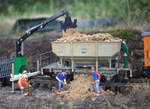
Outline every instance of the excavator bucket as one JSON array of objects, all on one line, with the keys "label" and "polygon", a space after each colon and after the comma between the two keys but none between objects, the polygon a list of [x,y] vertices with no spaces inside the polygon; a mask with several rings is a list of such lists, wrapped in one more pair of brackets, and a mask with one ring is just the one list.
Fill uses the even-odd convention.
[{"label": "excavator bucket", "polygon": [[76,20],[75,18],[73,23],[72,20],[70,16],[68,14],[65,18],[64,24],[63,22],[59,22],[61,23],[61,28],[63,31],[67,31],[65,30],[71,28],[76,28],[77,26],[77,18]]}]

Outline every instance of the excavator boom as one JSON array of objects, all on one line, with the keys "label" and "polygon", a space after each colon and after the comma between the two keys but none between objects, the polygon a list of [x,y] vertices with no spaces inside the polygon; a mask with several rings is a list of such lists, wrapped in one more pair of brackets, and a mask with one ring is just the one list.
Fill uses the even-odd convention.
[{"label": "excavator boom", "polygon": [[22,37],[17,40],[16,45],[16,57],[20,57],[23,56],[24,52],[23,54],[24,50],[23,52],[24,48],[23,45],[23,41],[25,40],[31,35],[38,30],[43,28],[49,23],[64,15],[66,15],[65,21],[63,24],[61,21],[61,29],[65,31],[65,30],[69,28],[73,28],[77,27],[76,22],[77,22],[76,18],[73,23],[70,16],[69,17],[69,12],[67,10],[63,10],[53,16],[49,18],[43,22],[37,25],[32,27],[33,28],[28,29]]}]

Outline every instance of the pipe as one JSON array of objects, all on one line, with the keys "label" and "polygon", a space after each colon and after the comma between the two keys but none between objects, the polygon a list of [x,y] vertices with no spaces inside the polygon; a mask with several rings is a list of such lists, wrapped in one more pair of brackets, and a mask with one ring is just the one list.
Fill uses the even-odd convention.
[{"label": "pipe", "polygon": [[[14,76],[13,78],[11,74],[10,82],[11,81],[16,81],[20,79],[18,78],[20,78],[22,74],[18,74],[20,75],[14,75]],[[29,77],[35,76],[41,73],[42,72],[37,71],[39,72],[26,73],[28,76]]]}]

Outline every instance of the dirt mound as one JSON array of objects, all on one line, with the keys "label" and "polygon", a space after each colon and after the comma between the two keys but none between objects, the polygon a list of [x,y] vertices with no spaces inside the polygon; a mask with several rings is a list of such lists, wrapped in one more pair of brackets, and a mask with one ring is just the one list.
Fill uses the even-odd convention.
[{"label": "dirt mound", "polygon": [[94,96],[95,94],[93,89],[92,80],[93,82],[92,77],[91,75],[79,74],[81,75],[75,75],[75,77],[74,81],[72,81],[69,85],[68,87],[67,85],[67,91],[61,92],[59,94],[64,96],[64,99],[71,100],[75,100],[80,99],[84,100],[86,97],[90,96]]},{"label": "dirt mound", "polygon": [[[94,83],[92,76],[93,75],[81,74],[79,75],[75,75],[74,79],[75,77],[74,81],[73,81],[69,84],[67,86],[67,90],[62,92],[58,93],[59,94],[65,97],[63,98],[66,100],[84,100],[88,97],[90,97],[97,96],[97,95],[94,91],[93,85]],[[100,89],[102,93],[101,95],[106,94],[112,94],[112,92],[110,91],[104,91],[101,87]]]},{"label": "dirt mound", "polygon": [[63,33],[63,37],[59,39],[56,40],[56,42],[80,42],[95,41],[103,41],[107,42],[116,41],[120,41],[120,39],[116,37],[113,37],[111,34],[107,33],[99,33],[91,35],[82,34],[78,32],[74,29],[67,29],[66,32]]}]

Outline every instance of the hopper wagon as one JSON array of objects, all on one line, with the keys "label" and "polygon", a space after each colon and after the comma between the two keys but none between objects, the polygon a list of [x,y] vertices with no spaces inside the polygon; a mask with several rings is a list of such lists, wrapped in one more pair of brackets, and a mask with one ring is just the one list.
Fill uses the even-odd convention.
[{"label": "hopper wagon", "polygon": [[89,42],[52,42],[52,52],[59,57],[59,60],[56,62],[49,65],[45,67],[42,68],[45,70],[51,72],[55,73],[60,72],[61,69],[66,69],[64,70],[68,71],[68,74],[78,74],[82,73],[87,74],[91,74],[91,66],[95,66],[96,70],[97,71],[101,73],[102,73],[103,79],[104,81],[108,81],[112,79],[121,72],[127,74],[129,73],[125,73],[132,70],[128,68],[124,69],[123,68],[120,63],[120,55],[121,45],[121,41],[113,41],[109,42],[99,41],[93,41]]}]

